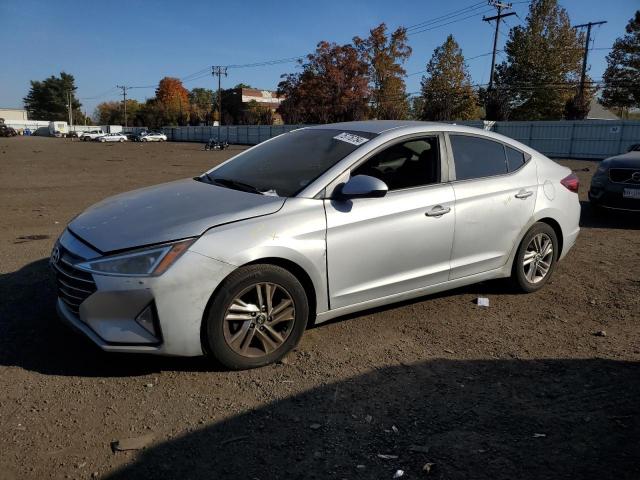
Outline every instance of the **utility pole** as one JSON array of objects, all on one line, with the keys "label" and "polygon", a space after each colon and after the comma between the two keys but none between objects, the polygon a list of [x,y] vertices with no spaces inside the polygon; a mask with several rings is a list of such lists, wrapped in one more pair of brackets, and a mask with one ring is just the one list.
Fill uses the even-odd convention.
[{"label": "utility pole", "polygon": [[588,62],[588,55],[591,32],[592,25],[593,26],[601,25],[607,23],[607,21],[600,21],[596,22],[590,22],[583,24],[577,25],[572,28],[577,29],[586,27],[587,31],[584,52],[583,63],[582,67],[581,78],[579,90],[580,98],[584,98],[584,94],[586,75],[587,68]]},{"label": "utility pole", "polygon": [[126,96],[126,92],[128,88],[130,88],[131,87],[117,85],[116,87],[121,89],[123,93],[123,99],[124,119],[124,126],[127,127],[127,115]]},{"label": "utility pole", "polygon": [[495,20],[496,20],[496,25],[493,44],[493,50],[491,68],[488,90],[492,90],[493,86],[496,54],[497,50],[497,43],[501,19],[517,14],[514,12],[503,14],[501,9],[510,9],[513,5],[510,3],[505,3],[495,0],[489,0],[489,5],[497,8],[497,15],[490,17],[483,17],[483,21],[489,22]]},{"label": "utility pole", "polygon": [[71,91],[67,89],[67,101],[69,120],[69,124],[72,128],[73,124],[72,109],[72,103],[71,98],[72,100]]},{"label": "utility pole", "polygon": [[219,113],[218,130],[218,141],[221,141],[220,127],[222,122],[222,109],[221,86],[221,75],[227,76],[227,66],[212,66],[212,75],[218,77],[218,109]]}]

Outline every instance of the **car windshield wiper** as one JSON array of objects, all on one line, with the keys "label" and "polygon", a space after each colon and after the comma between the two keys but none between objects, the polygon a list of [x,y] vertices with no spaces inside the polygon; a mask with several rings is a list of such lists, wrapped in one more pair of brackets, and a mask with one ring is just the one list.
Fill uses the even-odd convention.
[{"label": "car windshield wiper", "polygon": [[205,175],[209,180],[226,187],[243,191],[254,193],[263,194],[262,192],[252,185],[235,180],[222,178],[212,178],[210,175],[206,174]]}]

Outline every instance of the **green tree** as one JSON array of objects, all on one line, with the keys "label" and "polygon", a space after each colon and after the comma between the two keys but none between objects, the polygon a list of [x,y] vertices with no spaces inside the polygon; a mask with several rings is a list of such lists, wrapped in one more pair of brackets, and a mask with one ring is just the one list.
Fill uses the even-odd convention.
[{"label": "green tree", "polygon": [[444,43],[435,49],[433,55],[427,65],[427,76],[422,77],[421,86],[421,94],[423,101],[422,119],[439,121],[448,120],[465,120],[478,118],[479,114],[477,103],[477,97],[473,89],[469,73],[465,64],[462,52],[453,35],[449,35]]},{"label": "green tree", "polygon": [[356,36],[353,40],[354,44],[360,53],[363,62],[369,65],[372,116],[379,119],[399,119],[406,118],[409,112],[409,106],[404,79],[406,72],[401,65],[410,57],[412,49],[408,46],[406,28],[400,27],[388,37],[386,25],[383,23],[370,31],[370,35],[364,39]]},{"label": "green tree", "polygon": [[73,116],[75,123],[84,123],[84,116],[80,109],[82,105],[74,95],[77,89],[73,75],[61,72],[59,77],[51,76],[42,81],[31,81],[30,91],[23,100],[25,107],[32,119],[40,120],[61,121],[68,121],[69,117],[68,112],[68,93],[71,92],[71,100]]},{"label": "green tree", "polygon": [[[124,125],[124,118],[123,103],[120,101],[109,101],[100,103],[96,108],[93,116],[95,121],[100,125]],[[139,124],[138,119],[138,114],[142,105],[137,100],[133,99],[127,99],[127,122],[129,126],[135,126]]]},{"label": "green tree", "polygon": [[367,119],[368,111],[369,89],[368,66],[360,57],[359,53],[352,44],[340,45],[323,41],[318,44],[315,52],[307,56],[306,62],[300,61],[302,72],[283,75],[278,87],[278,94],[285,97],[278,110],[287,123],[326,123]]},{"label": "green tree", "polygon": [[217,96],[213,90],[204,88],[194,88],[189,92],[190,114],[190,123],[193,125],[198,125],[202,123],[209,123],[212,118],[212,114],[215,102]]},{"label": "green tree", "polygon": [[623,114],[632,108],[640,108],[640,10],[638,10],[626,26],[626,34],[615,41],[612,50],[607,57],[607,67],[603,76],[604,82],[604,89],[602,95],[602,102],[605,106],[618,108]]},{"label": "green tree", "polygon": [[533,0],[529,7],[529,11],[524,25],[512,28],[505,46],[507,59],[502,69],[502,83],[495,88],[507,89],[510,100],[510,118],[518,120],[554,120],[563,118],[568,103],[576,93],[576,85],[580,78],[583,53],[584,35],[572,27],[567,11],[559,5],[557,0]]}]

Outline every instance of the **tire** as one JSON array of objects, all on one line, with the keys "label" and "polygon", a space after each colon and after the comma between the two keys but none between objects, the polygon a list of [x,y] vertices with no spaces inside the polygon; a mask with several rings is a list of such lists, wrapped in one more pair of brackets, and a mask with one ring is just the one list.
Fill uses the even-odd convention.
[{"label": "tire", "polygon": [[144,138],[140,141],[144,142],[148,142],[149,141],[145,138]]},{"label": "tire", "polygon": [[123,139],[120,139],[119,142],[122,143],[126,140]]},{"label": "tire", "polygon": [[[203,328],[203,347],[206,352],[227,368],[234,370],[242,370],[260,367],[278,361],[299,343],[307,324],[309,313],[308,301],[304,288],[295,276],[287,270],[278,266],[262,264],[242,267],[231,273],[223,282],[210,303]],[[259,284],[266,300],[266,284],[272,285],[272,304],[273,318],[265,303],[265,309],[258,309],[257,295],[255,287]],[[273,330],[280,337],[276,343],[272,334]],[[240,317],[240,320],[228,320],[227,317]],[[244,355],[239,352],[245,350]]]},{"label": "tire", "polygon": [[[524,292],[529,293],[535,292],[544,286],[549,280],[555,268],[559,253],[558,246],[558,240],[554,229],[546,223],[538,222],[531,227],[524,237],[519,247],[515,257],[512,272],[512,280],[516,288]],[[546,248],[547,245],[546,240],[551,242],[552,251],[549,253]],[[528,254],[528,263],[525,267],[525,255]],[[544,274],[545,265],[549,265]],[[536,244],[534,239],[541,240]],[[536,247],[540,244],[540,248]]]}]

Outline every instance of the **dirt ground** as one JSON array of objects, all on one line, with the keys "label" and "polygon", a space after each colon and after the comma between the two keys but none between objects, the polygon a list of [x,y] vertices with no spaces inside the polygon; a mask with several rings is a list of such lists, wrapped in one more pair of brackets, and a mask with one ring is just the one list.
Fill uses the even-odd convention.
[{"label": "dirt ground", "polygon": [[[229,373],[200,358],[188,359],[106,354],[59,323],[54,310],[55,290],[46,262],[54,241],[74,214],[106,196],[139,187],[194,175],[238,151],[204,152],[200,144],[98,144],[59,139],[17,137],[0,141],[0,479],[93,478],[239,479],[308,478],[385,479],[400,478],[471,479],[640,479],[640,217],[627,215],[594,216],[584,201],[581,233],[575,247],[559,265],[550,284],[537,294],[514,294],[503,281],[489,282],[341,319],[308,330],[298,348],[280,364],[251,371]],[[579,171],[583,201],[596,161],[560,161]],[[111,442],[131,438],[147,444],[146,449],[113,452]],[[490,298],[489,309],[473,304],[479,294]]]}]

